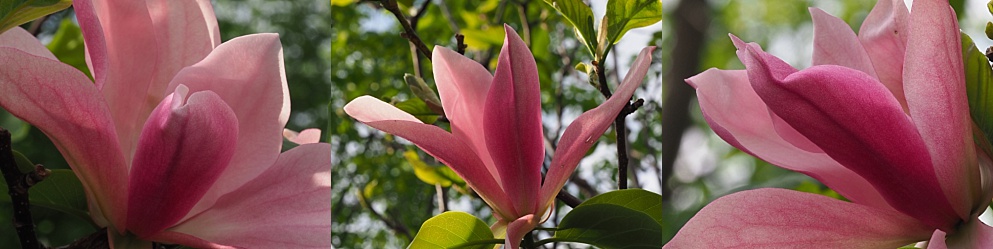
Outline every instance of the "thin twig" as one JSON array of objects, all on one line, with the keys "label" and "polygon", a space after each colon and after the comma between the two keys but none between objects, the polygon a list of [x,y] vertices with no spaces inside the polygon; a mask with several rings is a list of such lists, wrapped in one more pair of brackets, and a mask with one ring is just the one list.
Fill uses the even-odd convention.
[{"label": "thin twig", "polygon": [[35,165],[35,170],[26,174],[22,173],[18,168],[12,153],[11,133],[0,126],[0,169],[7,184],[9,196],[13,205],[14,213],[13,222],[19,238],[22,248],[42,248],[36,236],[35,229],[30,210],[29,194],[28,189],[48,176],[50,171],[39,165]]},{"label": "thin twig", "polygon": [[458,33],[456,33],[455,36],[457,42],[456,47],[456,51],[460,54],[464,55],[466,50],[467,46],[464,42],[465,35]]},{"label": "thin twig", "polygon": [[563,191],[560,190],[558,194],[556,195],[556,199],[560,200],[561,201],[567,205],[573,208],[577,206],[582,203],[582,201],[576,197],[572,195],[567,192]]},{"label": "thin twig", "polygon": [[78,239],[70,244],[59,248],[59,249],[92,248],[110,248],[107,232],[107,228],[103,228],[85,237]]},{"label": "thin twig", "polygon": [[381,5],[395,16],[405,31],[400,36],[408,40],[415,45],[417,51],[430,60],[432,52],[431,51],[420,38],[417,34],[415,29],[411,25],[406,17],[401,12],[397,4],[396,0],[380,0]]}]

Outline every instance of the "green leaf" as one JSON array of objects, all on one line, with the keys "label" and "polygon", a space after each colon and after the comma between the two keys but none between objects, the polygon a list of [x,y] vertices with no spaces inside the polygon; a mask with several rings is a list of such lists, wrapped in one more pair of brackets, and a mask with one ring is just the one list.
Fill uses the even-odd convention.
[{"label": "green leaf", "polygon": [[81,71],[92,79],[92,76],[86,64],[85,56],[84,43],[80,27],[68,18],[63,20],[47,47],[59,60]]},{"label": "green leaf", "polygon": [[29,172],[34,170],[34,164],[25,156],[21,153],[17,151],[12,151],[13,156],[17,165],[18,169],[23,173]]},{"label": "green leaf", "polygon": [[[86,196],[82,184],[76,176],[71,170],[63,169],[51,170],[49,176],[29,189],[29,200],[32,206],[42,207],[76,216],[87,221],[91,220],[88,211]],[[11,203],[10,196],[6,194],[8,190],[6,181],[0,177],[0,202]],[[17,154],[15,154],[15,159],[19,165],[27,159],[17,159]]]},{"label": "green leaf", "polygon": [[977,142],[982,149],[988,154],[993,154],[993,149],[988,142],[993,141],[993,71],[985,54],[975,46],[971,38],[967,35],[962,33],[963,62],[965,70],[967,93],[971,116],[974,122],[979,128],[982,134],[977,134]]},{"label": "green leaf", "polygon": [[624,34],[631,29],[648,26],[656,23],[662,20],[662,6],[660,0],[610,0],[607,4],[607,10],[605,15],[605,19],[608,23],[607,27],[608,29],[607,40],[612,44],[617,43]]},{"label": "green leaf", "polygon": [[395,104],[396,107],[414,116],[423,122],[427,124],[434,123],[438,118],[440,116],[430,109],[425,102],[417,98],[413,98]]},{"label": "green leaf", "polygon": [[988,22],[985,29],[985,33],[989,39],[993,39],[993,22]]},{"label": "green leaf", "polygon": [[465,181],[459,177],[456,173],[446,166],[434,167],[436,166],[430,166],[421,160],[416,151],[412,150],[409,150],[403,153],[408,162],[413,166],[415,175],[422,181],[430,185],[440,184],[443,187],[448,187],[454,184],[464,185]]},{"label": "green leaf", "polygon": [[465,37],[464,43],[467,45],[467,48],[475,50],[485,50],[491,47],[498,46],[496,47],[502,46],[505,33],[503,28],[473,29],[467,28],[460,31]]},{"label": "green leaf", "polygon": [[354,0],[330,0],[331,4],[331,5],[341,7],[347,6],[352,4],[356,1]]},{"label": "green leaf", "polygon": [[72,0],[4,0],[0,2],[0,34],[12,28],[36,19],[67,8],[72,4]]},{"label": "green leaf", "polygon": [[581,242],[603,248],[658,248],[663,245],[662,232],[662,197],[657,194],[639,189],[628,189],[608,192],[589,199],[570,211],[562,220],[554,236],[561,241]]},{"label": "green leaf", "polygon": [[585,4],[582,0],[543,0],[554,8],[565,17],[568,22],[574,27],[579,39],[586,45],[591,55],[595,55],[595,49],[597,48],[596,37],[596,33],[594,29],[594,17],[591,8]]},{"label": "green leaf", "polygon": [[[493,243],[487,243],[487,241],[492,241],[494,237],[487,224],[478,218],[463,212],[459,212],[449,211],[433,217],[425,221],[410,245],[408,247],[409,249],[432,248],[474,248],[478,249],[493,248]],[[467,244],[473,244],[469,247]]]}]

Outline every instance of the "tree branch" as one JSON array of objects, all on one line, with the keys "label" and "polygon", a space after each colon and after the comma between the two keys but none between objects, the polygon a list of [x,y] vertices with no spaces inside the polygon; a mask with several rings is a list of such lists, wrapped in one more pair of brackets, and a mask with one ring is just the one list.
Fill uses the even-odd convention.
[{"label": "tree branch", "polygon": [[420,38],[417,34],[416,31],[407,18],[401,12],[397,4],[396,0],[380,0],[381,5],[395,16],[405,31],[400,36],[407,39],[415,46],[417,51],[430,60],[432,52],[431,51]]},{"label": "tree branch", "polygon": [[50,172],[41,165],[36,165],[34,170],[25,175],[19,170],[12,153],[11,133],[0,126],[0,169],[7,184],[9,196],[13,205],[14,213],[13,220],[22,248],[42,248],[36,236],[35,229],[30,210],[29,195],[28,189],[48,176]]}]

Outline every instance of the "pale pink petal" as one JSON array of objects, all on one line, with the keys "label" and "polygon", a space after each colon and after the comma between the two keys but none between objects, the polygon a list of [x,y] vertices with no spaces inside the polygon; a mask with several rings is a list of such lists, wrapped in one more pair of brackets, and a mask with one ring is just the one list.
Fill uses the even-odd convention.
[{"label": "pale pink petal", "polygon": [[903,0],[879,0],[863,22],[859,32],[859,38],[870,58],[878,78],[896,98],[901,104],[905,112],[908,111],[906,98],[904,92],[903,75],[904,53],[906,49],[907,37],[907,26],[909,13]]},{"label": "pale pink petal", "polygon": [[500,175],[503,189],[511,198],[516,209],[522,212],[535,213],[541,180],[541,166],[544,159],[544,140],[541,113],[540,87],[535,60],[528,47],[512,28],[505,25],[506,36],[492,83],[486,99],[483,118],[484,131],[486,138],[486,144]]},{"label": "pale pink petal", "polygon": [[[857,173],[870,182],[894,208],[920,220],[928,225],[945,230],[951,229],[958,220],[957,215],[940,188],[924,143],[914,126],[890,92],[874,78],[862,72],[845,67],[830,65],[815,66],[798,72],[786,63],[754,46],[739,46],[738,54],[748,69],[749,82],[770,109],[842,165]],[[916,183],[908,186],[907,181]]]},{"label": "pale pink petal", "polygon": [[874,208],[858,204],[841,201],[824,196],[783,189],[758,189],[743,191],[719,198],[706,206],[691,219],[686,224],[664,248],[869,248],[895,248],[928,238],[932,230],[914,219],[896,211]]},{"label": "pale pink petal", "polygon": [[[53,59],[35,56],[13,48],[0,47],[0,86],[0,105],[9,112],[40,129],[50,138],[80,179],[87,193],[91,212],[98,223],[123,229],[127,207],[127,165],[120,151],[111,115],[101,93],[84,74],[72,67]],[[106,224],[108,219],[112,224]]]},{"label": "pale pink petal", "polygon": [[306,129],[300,132],[296,132],[288,129],[283,129],[283,136],[288,140],[299,145],[311,143],[318,143],[321,137],[321,130],[314,128]]},{"label": "pale pink petal", "polygon": [[857,70],[861,71],[874,77],[877,77],[871,61],[865,50],[862,46],[858,38],[847,23],[842,20],[816,8],[809,8],[814,28],[814,42],[813,65],[836,65],[848,67]]},{"label": "pale pink petal", "polygon": [[962,249],[985,248],[993,248],[993,228],[976,219],[972,219],[970,222],[960,225],[959,230],[952,234],[948,235],[944,232],[939,230],[934,233],[931,239],[928,243],[928,249]]},{"label": "pale pink petal", "polygon": [[155,109],[144,126],[130,172],[128,208],[128,230],[139,237],[146,238],[173,225],[186,215],[224,171],[234,154],[238,135],[238,122],[232,110],[214,93],[210,91],[194,92],[186,101],[187,89],[182,85]]},{"label": "pale pink petal", "polygon": [[586,154],[589,149],[599,138],[613,122],[620,112],[629,102],[634,92],[642,83],[652,60],[652,53],[656,47],[647,47],[642,49],[617,90],[612,96],[599,106],[582,114],[567,127],[558,143],[550,166],[541,187],[540,204],[537,211],[544,211],[554,202],[554,198],[574,171],[578,163]]},{"label": "pale pink petal", "polygon": [[[176,233],[162,233],[159,241],[182,244],[196,248],[204,248],[224,245],[239,248],[328,248],[331,243],[330,235],[332,218],[330,209],[331,195],[331,144],[317,143],[298,146],[282,154],[272,167],[236,190],[221,197],[213,207],[168,230]],[[181,234],[187,234],[191,237],[182,238]]]},{"label": "pale pink petal", "polygon": [[695,86],[700,106],[706,120],[717,134],[730,144],[750,154],[775,165],[806,174],[818,180],[853,202],[874,207],[887,209],[891,208],[877,191],[862,177],[841,165],[827,155],[787,124],[778,130],[788,128],[800,136],[791,140],[797,141],[801,138],[821,152],[814,152],[809,149],[802,149],[785,137],[784,133],[778,132],[772,120],[781,118],[770,112],[765,104],[755,92],[750,84],[745,70],[724,70],[710,69],[686,80],[691,85]]},{"label": "pale pink petal", "polygon": [[90,68],[97,85],[102,91],[112,115],[122,150],[126,158],[129,162],[136,147],[141,128],[149,113],[161,100],[166,93],[165,88],[168,82],[157,82],[153,76],[157,74],[156,62],[163,51],[159,51],[156,35],[145,1],[120,1],[80,0],[74,2],[74,8],[82,30],[88,55],[91,63]]},{"label": "pale pink petal", "polygon": [[168,88],[171,91],[181,84],[188,86],[191,92],[210,90],[220,96],[223,101],[234,110],[239,122],[238,144],[230,166],[188,216],[203,210],[211,205],[216,198],[238,187],[267,169],[277,159],[282,143],[282,131],[288,119],[289,111],[289,96],[284,71],[281,45],[277,34],[257,34],[234,38],[220,45],[202,61],[179,72]]},{"label": "pale pink petal", "polygon": [[344,108],[346,113],[359,121],[379,130],[407,139],[429,154],[450,167],[492,207],[496,213],[505,218],[511,218],[520,217],[519,212],[514,208],[507,193],[503,192],[495,180],[483,166],[477,155],[469,148],[465,141],[460,140],[453,135],[436,126],[424,124],[411,115],[402,111],[391,105],[375,98],[368,96],[361,96],[348,103]]},{"label": "pale pink petal", "polygon": [[148,11],[151,19],[159,53],[156,61],[148,61],[144,63],[155,63],[156,69],[156,74],[151,76],[153,88],[148,89],[150,93],[157,94],[159,98],[169,93],[165,89],[176,74],[183,68],[195,64],[205,57],[220,43],[216,20],[209,0],[184,1],[166,0],[146,0]]},{"label": "pale pink petal", "polygon": [[506,227],[505,248],[520,248],[520,244],[527,233],[529,233],[538,225],[538,221],[536,219],[533,214],[528,214],[510,222]]},{"label": "pale pink petal", "polygon": [[935,0],[914,1],[911,18],[904,69],[905,91],[911,116],[926,144],[941,186],[960,218],[967,220],[976,201],[990,202],[988,200],[979,200],[982,194],[971,129],[972,124],[966,92],[960,38],[960,33],[955,15],[947,1]]},{"label": "pale pink petal", "polygon": [[499,184],[502,184],[500,176],[486,146],[483,123],[483,116],[486,97],[492,81],[492,75],[479,63],[445,47],[435,46],[432,56],[433,72],[446,117],[450,120],[452,133],[459,139],[467,142],[483,162],[486,168]]},{"label": "pale pink petal", "polygon": [[35,37],[25,30],[19,27],[14,27],[0,35],[0,47],[7,47],[17,49],[29,54],[53,60],[57,60],[55,56]]}]

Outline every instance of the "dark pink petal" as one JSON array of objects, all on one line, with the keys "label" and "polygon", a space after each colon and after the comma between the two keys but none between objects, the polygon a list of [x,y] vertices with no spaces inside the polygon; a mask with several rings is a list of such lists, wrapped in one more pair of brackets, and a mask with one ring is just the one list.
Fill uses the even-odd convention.
[{"label": "dark pink petal", "polygon": [[589,149],[600,137],[612,123],[620,112],[629,102],[634,92],[643,82],[652,61],[652,53],[656,47],[647,47],[642,49],[616,92],[607,100],[599,106],[582,114],[567,127],[558,143],[552,162],[541,188],[540,205],[536,211],[545,211],[553,202],[556,196],[579,162],[586,154]]},{"label": "dark pink petal", "polygon": [[989,202],[989,200],[979,200],[982,196],[973,139],[972,124],[966,92],[960,38],[960,33],[955,15],[947,1],[935,0],[919,0],[912,5],[911,19],[904,70],[905,91],[911,116],[926,144],[939,181],[946,196],[961,219],[968,219],[976,201]]},{"label": "dark pink petal", "polygon": [[838,18],[826,13],[822,10],[815,8],[809,8],[814,27],[814,42],[813,65],[836,65],[848,67],[857,70],[861,71],[874,77],[877,77],[871,61],[868,55],[856,35],[844,21]]},{"label": "dark pink petal", "polygon": [[450,120],[452,133],[459,139],[467,142],[480,158],[491,175],[501,184],[501,179],[489,151],[486,146],[483,122],[484,107],[493,76],[477,62],[445,47],[436,46],[433,51],[432,58],[432,64],[433,72],[446,117]]},{"label": "dark pink petal", "polygon": [[327,248],[331,246],[330,238],[332,217],[330,208],[331,196],[331,144],[321,143],[300,145],[282,154],[272,167],[236,190],[222,197],[209,209],[160,234],[157,241],[182,244],[196,248],[212,248],[224,246],[239,248]]},{"label": "dark pink petal", "polygon": [[908,33],[909,13],[903,0],[879,0],[863,22],[859,32],[859,39],[871,59],[878,78],[896,98],[901,104],[905,112],[908,111],[906,98],[904,92],[903,71],[904,59],[903,54],[905,53]]},{"label": "dark pink petal", "polygon": [[833,65],[814,66],[799,72],[781,60],[760,50],[757,45],[740,45],[738,54],[748,69],[749,80],[756,92],[770,109],[842,165],[857,173],[870,182],[894,208],[933,227],[945,230],[950,230],[959,219],[943,193],[935,175],[927,149],[915,126],[902,110],[899,104],[886,88],[874,78],[860,71]]},{"label": "dark pink petal", "polygon": [[72,67],[50,58],[36,56],[14,48],[0,46],[0,105],[9,112],[40,129],[51,139],[80,179],[87,193],[91,213],[97,223],[123,229],[127,210],[127,163],[121,153],[110,112],[99,91],[84,74]]},{"label": "dark pink petal", "polygon": [[783,189],[759,189],[743,191],[719,198],[706,206],[691,219],[686,224],[664,248],[866,248],[895,248],[925,239],[932,233],[929,227],[908,216],[892,210],[874,208],[858,204],[841,201],[824,196]]},{"label": "dark pink petal", "polygon": [[535,218],[534,214],[528,214],[510,222],[506,227],[505,248],[520,248],[520,244],[527,233],[529,233],[540,223]]},{"label": "dark pink petal", "polygon": [[487,147],[499,173],[503,189],[510,197],[516,209],[525,213],[531,213],[535,210],[541,182],[541,166],[544,159],[544,140],[541,116],[540,86],[535,60],[528,47],[512,28],[505,25],[506,36],[494,77],[486,99],[483,117],[483,124]]},{"label": "dark pink petal", "polygon": [[[859,175],[841,165],[822,151],[815,145],[786,123],[776,126],[774,120],[782,120],[778,116],[768,110],[768,107],[756,93],[750,84],[745,70],[724,70],[710,69],[686,80],[691,85],[695,86],[700,106],[706,120],[718,135],[732,145],[750,154],[775,165],[806,174],[820,181],[843,196],[856,203],[878,208],[892,209],[873,186]],[[813,148],[801,148],[801,146],[810,146]],[[788,128],[791,132],[783,132]],[[795,137],[790,138],[787,134]]]},{"label": "dark pink petal", "polygon": [[210,90],[217,94],[234,112],[238,120],[239,130],[236,151],[229,167],[192,211],[192,215],[209,207],[216,198],[235,189],[267,169],[278,157],[282,144],[282,131],[288,119],[290,107],[287,84],[285,77],[281,46],[277,34],[255,34],[234,38],[220,45],[201,61],[179,72],[167,88],[171,91],[181,84],[188,86],[191,92]]},{"label": "dark pink petal", "polygon": [[55,56],[36,38],[30,33],[18,26],[0,34],[0,47],[7,47],[17,49],[29,54],[53,60],[57,60]]},{"label": "dark pink petal", "polygon": [[147,238],[173,225],[187,214],[227,167],[234,153],[238,135],[238,121],[233,112],[215,93],[209,91],[195,92],[186,100],[187,89],[182,85],[155,109],[145,124],[131,169],[129,195],[128,230],[142,238]]},{"label": "dark pink petal", "polygon": [[508,194],[504,192],[483,165],[479,158],[468,146],[465,141],[459,140],[453,135],[436,126],[424,124],[411,115],[402,111],[391,105],[369,96],[361,96],[348,103],[344,108],[346,113],[361,122],[372,127],[408,140],[449,167],[465,180],[469,186],[479,194],[481,198],[489,204],[500,217],[512,219],[521,216],[511,202]]}]

